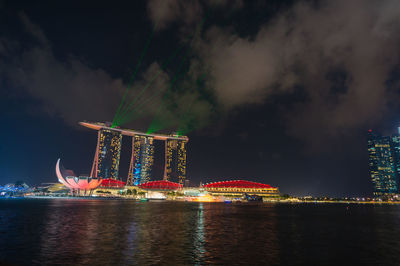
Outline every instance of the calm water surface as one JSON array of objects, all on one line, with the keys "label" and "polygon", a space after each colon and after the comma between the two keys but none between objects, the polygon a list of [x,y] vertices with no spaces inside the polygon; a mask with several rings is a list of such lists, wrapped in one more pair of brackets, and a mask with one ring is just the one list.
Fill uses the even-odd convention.
[{"label": "calm water surface", "polygon": [[400,206],[380,205],[312,204],[244,204],[171,202],[141,202],[114,200],[37,199],[2,199],[0,203],[0,263],[15,265],[204,265],[355,265],[400,265]]}]

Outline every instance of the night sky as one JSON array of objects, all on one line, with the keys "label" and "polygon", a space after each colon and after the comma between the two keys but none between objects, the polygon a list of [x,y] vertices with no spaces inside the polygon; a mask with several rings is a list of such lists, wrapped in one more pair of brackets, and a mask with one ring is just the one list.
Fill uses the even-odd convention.
[{"label": "night sky", "polygon": [[[133,101],[131,111],[119,126],[147,132],[151,129],[161,133],[182,132],[190,138],[188,146],[188,175],[191,185],[214,181],[241,179],[268,183],[291,195],[368,196],[372,194],[366,146],[366,130],[372,129],[383,134],[394,134],[400,124],[400,64],[400,1],[339,0],[335,1],[216,1],[153,0],[145,1],[0,1],[0,184],[22,180],[31,185],[56,181],[55,164],[59,157],[65,167],[83,175],[90,172],[97,139],[97,132],[78,126],[79,121],[113,121],[125,91],[129,89],[125,108]],[[119,176],[126,178],[130,153],[130,139],[124,137]],[[153,179],[162,179],[162,154],[157,154]],[[163,151],[157,143],[155,151]],[[143,54],[142,63],[134,75]],[[146,87],[157,74],[150,86]]]}]

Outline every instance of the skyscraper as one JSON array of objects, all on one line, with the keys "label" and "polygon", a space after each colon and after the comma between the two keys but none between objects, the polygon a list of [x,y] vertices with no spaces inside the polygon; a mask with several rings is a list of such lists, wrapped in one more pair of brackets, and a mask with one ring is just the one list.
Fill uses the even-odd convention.
[{"label": "skyscraper", "polygon": [[176,166],[175,161],[176,163],[177,151],[176,153],[178,143],[176,139],[172,139],[170,140],[165,140],[165,165],[164,176],[164,180],[168,180],[170,181],[176,178]]},{"label": "skyscraper", "polygon": [[398,180],[396,170],[400,165],[396,165],[394,154],[400,147],[395,148],[396,144],[392,141],[392,137],[386,136],[381,136],[372,132],[372,130],[369,130],[368,135],[368,142],[369,164],[371,179],[374,186],[374,195],[377,196],[388,195],[398,193]]},{"label": "skyscraper", "polygon": [[187,136],[183,136],[174,133],[169,135],[163,134],[146,133],[130,129],[111,128],[111,123],[95,122],[80,122],[81,125],[98,131],[98,139],[96,151],[91,173],[91,177],[95,177],[117,179],[118,175],[121,148],[122,136],[127,136],[132,137],[132,151],[126,185],[138,185],[150,181],[152,177],[152,168],[154,164],[154,154],[155,150],[154,143],[155,140],[165,141],[165,162],[164,180],[173,180],[183,185],[186,178],[186,171],[187,155],[186,147],[189,140]]},{"label": "skyscraper", "polygon": [[[96,153],[95,164],[92,171],[92,176],[100,177],[104,179],[118,179],[119,166],[121,146],[122,136],[120,132],[112,130],[106,129],[100,129],[98,135],[98,141]],[[96,169],[96,173],[93,173],[94,169]]]},{"label": "skyscraper", "polygon": [[178,183],[179,183],[183,185],[185,181],[186,175],[186,147],[187,141],[181,140],[178,141],[177,150],[177,169]]},{"label": "skyscraper", "polygon": [[135,135],[133,138],[134,144],[133,143],[134,152],[133,150],[134,156],[134,162],[135,160],[133,171],[134,185],[136,185],[150,181],[151,177],[152,168],[154,161],[154,143],[153,145],[154,138],[152,137]]},{"label": "skyscraper", "polygon": [[186,176],[186,147],[187,141],[183,140],[172,139],[166,140],[165,147],[165,161],[164,180],[174,181],[184,185],[185,180]]},{"label": "skyscraper", "polygon": [[[400,181],[400,128],[397,130],[399,130],[398,133],[393,135],[391,141],[392,139],[392,143],[391,143],[394,162],[395,170],[397,177],[397,181]],[[400,187],[398,183],[398,188],[400,191]]]}]

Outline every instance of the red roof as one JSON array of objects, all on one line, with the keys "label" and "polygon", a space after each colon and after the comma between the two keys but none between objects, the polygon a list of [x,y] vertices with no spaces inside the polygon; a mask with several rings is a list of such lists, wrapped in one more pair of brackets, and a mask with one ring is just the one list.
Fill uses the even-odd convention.
[{"label": "red roof", "polygon": [[121,188],[123,188],[124,187],[126,183],[122,181],[118,180],[110,179],[103,179],[101,185],[99,186],[104,187]]},{"label": "red roof", "polygon": [[175,190],[181,188],[182,188],[182,186],[181,184],[168,181],[164,180],[160,180],[158,181],[151,181],[144,183],[138,185],[139,188],[146,189],[167,190]]},{"label": "red roof", "polygon": [[225,181],[209,183],[204,185],[205,188],[215,188],[226,187],[245,188],[274,188],[267,184],[266,184],[254,182],[243,180],[232,180],[230,181]]}]

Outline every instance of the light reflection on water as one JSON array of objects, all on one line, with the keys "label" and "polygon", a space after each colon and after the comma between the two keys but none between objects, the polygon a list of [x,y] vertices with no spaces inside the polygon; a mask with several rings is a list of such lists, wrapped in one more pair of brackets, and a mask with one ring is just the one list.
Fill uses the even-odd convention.
[{"label": "light reflection on water", "polygon": [[204,244],[205,240],[204,233],[204,225],[203,208],[203,203],[199,203],[198,213],[196,231],[196,235],[194,240],[194,244],[193,244],[195,252],[195,257],[194,262],[199,265],[204,262],[205,249]]},{"label": "light reflection on water", "polygon": [[353,264],[375,265],[379,264],[400,265],[400,206],[351,205],[333,204],[241,204],[178,202],[144,202],[109,200],[81,200],[53,199],[51,200],[0,200],[0,263],[48,265],[60,264],[65,265],[153,265],[157,264],[180,265],[220,265],[227,264],[274,265],[291,265],[314,264],[324,265]]}]

